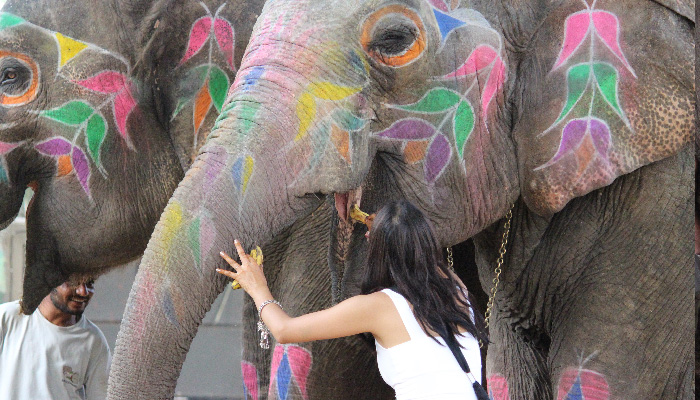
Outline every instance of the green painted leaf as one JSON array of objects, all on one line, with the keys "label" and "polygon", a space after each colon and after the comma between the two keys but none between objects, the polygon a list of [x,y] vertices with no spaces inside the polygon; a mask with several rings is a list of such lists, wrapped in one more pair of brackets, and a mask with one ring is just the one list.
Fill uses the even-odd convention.
[{"label": "green painted leaf", "polygon": [[346,131],[356,131],[361,129],[367,124],[367,120],[358,117],[348,110],[346,109],[337,109],[333,114],[333,119],[339,127]]},{"label": "green painted leaf", "polygon": [[475,118],[472,106],[467,101],[461,101],[457,109],[454,118],[455,141],[457,150],[460,158],[463,158],[463,148],[467,139],[473,131]]},{"label": "green painted leaf", "polygon": [[590,66],[587,64],[579,64],[572,67],[568,70],[567,82],[568,90],[567,102],[555,123],[561,121],[572,109],[582,96],[588,84],[590,73]]},{"label": "green painted leaf", "polygon": [[599,89],[605,99],[618,114],[622,117],[623,113],[619,105],[617,96],[618,88],[618,74],[616,70],[612,65],[605,63],[595,63],[593,66],[594,75]]},{"label": "green painted leaf", "polygon": [[81,101],[71,101],[58,108],[41,112],[42,116],[70,125],[80,125],[89,117],[94,113],[94,109],[89,105]]},{"label": "green painted leaf", "polygon": [[218,112],[221,112],[222,107],[226,97],[229,86],[229,81],[228,77],[220,68],[213,66],[210,73],[209,82],[209,92],[213,102]]},{"label": "green painted leaf", "polygon": [[22,23],[26,21],[25,20],[15,15],[8,13],[3,13],[0,13],[0,30],[14,26]]},{"label": "green painted leaf", "polygon": [[396,107],[408,111],[427,113],[434,113],[443,112],[454,106],[461,100],[460,96],[456,92],[443,88],[433,88],[422,98],[418,102],[408,105],[400,106]]},{"label": "green painted leaf", "polygon": [[86,133],[89,153],[95,164],[99,166],[99,158],[100,150],[104,140],[106,132],[106,123],[103,117],[98,114],[94,114],[88,121],[86,129]]}]

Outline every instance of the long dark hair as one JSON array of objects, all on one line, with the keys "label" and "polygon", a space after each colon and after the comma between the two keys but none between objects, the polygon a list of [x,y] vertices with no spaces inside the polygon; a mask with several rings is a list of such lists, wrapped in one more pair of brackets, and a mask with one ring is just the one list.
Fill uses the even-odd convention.
[{"label": "long dark hair", "polygon": [[369,238],[368,261],[361,287],[361,294],[369,294],[389,287],[402,294],[413,307],[414,314],[424,331],[433,330],[447,342],[448,335],[454,337],[459,334],[458,327],[462,327],[477,339],[488,342],[483,323],[483,317],[474,309],[474,321],[469,314],[469,302],[463,294],[458,283],[448,269],[444,261],[433,231],[427,219],[421,211],[407,201],[401,200],[386,204],[377,214],[373,222]]}]

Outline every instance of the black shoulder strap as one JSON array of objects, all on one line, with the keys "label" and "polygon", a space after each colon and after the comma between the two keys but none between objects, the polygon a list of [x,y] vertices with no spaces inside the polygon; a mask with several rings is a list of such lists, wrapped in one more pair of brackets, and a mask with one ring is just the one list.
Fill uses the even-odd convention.
[{"label": "black shoulder strap", "polygon": [[[471,375],[469,366],[463,354],[455,337],[452,335],[447,334],[445,339],[446,343],[456,358],[460,366],[470,379],[470,380],[474,378]],[[478,400],[489,400],[487,393],[478,381],[474,380],[472,384]]]}]

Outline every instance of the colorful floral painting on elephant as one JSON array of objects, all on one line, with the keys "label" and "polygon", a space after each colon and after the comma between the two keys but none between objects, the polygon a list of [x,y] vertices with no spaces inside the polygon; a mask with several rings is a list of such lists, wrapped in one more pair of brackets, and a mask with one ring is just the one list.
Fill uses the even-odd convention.
[{"label": "colorful floral painting on elephant", "polygon": [[[220,111],[262,1],[187,1],[170,10],[152,2],[102,2],[87,15],[75,14],[87,6],[82,3],[43,1],[27,2],[9,0],[0,15],[0,48],[2,128],[0,139],[0,227],[9,223],[18,211],[26,187],[30,182],[37,191],[28,216],[27,264],[23,304],[29,312],[56,281],[73,272],[100,272],[140,256],[162,208],[204,141],[203,132],[209,131]],[[44,9],[54,9],[56,18],[49,18]],[[233,26],[240,28],[238,37]]]},{"label": "colorful floral painting on elephant", "polygon": [[[202,151],[171,200],[171,208],[179,204],[188,222],[203,216],[228,223],[218,229],[210,252],[229,251],[233,237],[247,244],[265,246],[329,198],[335,201],[331,255],[331,281],[340,299],[357,293],[357,281],[364,265],[365,229],[346,222],[349,206],[361,200],[363,210],[373,211],[389,200],[406,197],[429,216],[443,247],[474,237],[482,284],[489,286],[501,242],[502,218],[514,203],[510,238],[491,317],[487,370],[493,398],[554,398],[561,390],[566,396],[602,394],[604,381],[610,398],[685,398],[692,392],[689,345],[693,337],[690,288],[692,192],[694,109],[693,15],[688,2],[574,0],[555,3],[414,0],[384,2],[296,1],[274,0],[264,8],[225,104]],[[205,288],[221,262],[213,253],[197,268],[191,261],[192,248],[199,245],[187,238],[187,222],[172,237],[167,216],[157,226],[129,302],[115,359],[124,365],[112,375],[111,394],[128,397],[128,387],[153,388],[144,397],[156,398],[172,396],[167,386],[151,387],[147,371],[158,370],[158,376],[174,376],[199,321],[190,315],[172,321],[164,302],[164,293],[179,291],[178,277],[185,276]],[[136,326],[152,335],[166,333],[171,342],[148,340],[158,351],[139,349],[128,333]],[[272,365],[271,355],[262,363],[250,352],[244,358],[257,366],[258,392],[270,381],[261,365]],[[181,300],[181,309],[200,308],[218,293]],[[302,268],[283,271],[291,283],[312,271]],[[160,275],[156,289],[142,283],[148,274]],[[290,282],[278,296],[282,304],[294,291]],[[325,391],[306,382],[308,398]],[[313,350],[312,375],[321,353]],[[290,377],[293,397],[303,398]],[[327,377],[335,377],[336,370],[324,370]],[[582,366],[581,354],[592,355]],[[245,316],[254,321],[252,309]]]}]

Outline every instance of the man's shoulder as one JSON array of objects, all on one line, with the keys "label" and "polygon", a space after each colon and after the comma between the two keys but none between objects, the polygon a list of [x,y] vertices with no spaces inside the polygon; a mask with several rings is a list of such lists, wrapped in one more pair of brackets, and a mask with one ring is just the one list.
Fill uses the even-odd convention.
[{"label": "man's shoulder", "polygon": [[82,324],[84,329],[85,329],[95,336],[99,338],[102,343],[107,347],[107,341],[101,329],[86,317],[83,315],[81,319]]},{"label": "man's shoulder", "polygon": [[14,301],[0,304],[0,316],[5,317],[14,317],[24,315],[20,313],[20,307],[19,300]]}]

